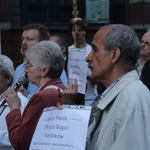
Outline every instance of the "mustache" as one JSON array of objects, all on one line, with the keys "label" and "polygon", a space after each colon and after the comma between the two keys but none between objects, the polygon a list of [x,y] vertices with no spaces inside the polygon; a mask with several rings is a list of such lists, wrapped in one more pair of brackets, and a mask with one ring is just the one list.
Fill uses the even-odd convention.
[{"label": "mustache", "polygon": [[88,68],[92,69],[93,67],[94,66],[90,63],[88,63]]}]

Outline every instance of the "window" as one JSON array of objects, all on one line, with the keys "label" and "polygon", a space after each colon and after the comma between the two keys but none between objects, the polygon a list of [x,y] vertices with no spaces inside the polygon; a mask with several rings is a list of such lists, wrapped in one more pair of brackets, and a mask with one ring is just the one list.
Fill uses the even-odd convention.
[{"label": "window", "polygon": [[[73,10],[72,0],[20,0],[20,1],[18,0],[18,2],[16,1],[14,5],[14,1],[11,2],[13,7],[12,10],[12,15],[16,17],[12,17],[12,23],[15,27],[15,25],[19,25],[17,21],[17,20],[20,21],[20,25],[25,25],[29,23],[40,23],[44,24],[48,26],[54,25],[57,26],[57,25],[59,26],[68,24],[71,19],[72,18],[73,18],[72,12]],[[79,12],[79,16],[85,18],[85,0],[82,0],[78,6]],[[15,11],[18,9],[17,5],[20,5],[19,9],[21,10]]]},{"label": "window", "polygon": [[109,0],[86,0],[86,20],[91,23],[109,23]]},{"label": "window", "polygon": [[[72,15],[73,7],[72,0],[14,0],[16,1],[11,1],[11,23],[12,27],[18,27],[23,26],[29,23],[41,23],[46,25],[47,26],[59,27],[66,26],[74,16]],[[99,26],[99,24],[112,23],[124,23],[124,24],[128,22],[128,4],[129,4],[128,0],[121,0],[123,1],[117,0],[78,0],[78,7],[79,13],[78,17],[86,19],[91,25],[92,26]]]}]

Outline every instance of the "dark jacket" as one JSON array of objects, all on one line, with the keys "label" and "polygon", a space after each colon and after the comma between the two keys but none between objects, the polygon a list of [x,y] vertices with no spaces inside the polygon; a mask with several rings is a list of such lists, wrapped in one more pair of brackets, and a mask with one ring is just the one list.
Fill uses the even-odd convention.
[{"label": "dark jacket", "polygon": [[145,64],[141,73],[141,80],[148,88],[150,91],[150,60],[148,60]]}]

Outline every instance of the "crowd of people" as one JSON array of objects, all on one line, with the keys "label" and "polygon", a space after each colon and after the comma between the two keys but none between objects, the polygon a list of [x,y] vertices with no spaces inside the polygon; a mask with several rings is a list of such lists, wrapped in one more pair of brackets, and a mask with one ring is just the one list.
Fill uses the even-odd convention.
[{"label": "crowd of people", "polygon": [[[64,102],[67,100],[69,104],[82,105],[87,105],[92,107],[87,134],[86,145],[86,150],[135,150],[146,150],[150,149],[150,78],[149,70],[150,64],[150,31],[147,31],[143,36],[140,41],[134,29],[126,25],[118,24],[111,24],[102,26],[95,34],[91,43],[87,43],[88,28],[88,24],[84,19],[78,22],[78,34],[76,34],[73,24],[70,24],[71,33],[73,42],[70,46],[64,36],[58,33],[51,35],[47,28],[41,24],[28,24],[23,28],[21,48],[20,49],[24,61],[14,71],[14,65],[11,59],[4,55],[0,54],[0,123],[2,126],[0,130],[0,150],[28,150],[39,119],[44,109],[51,106],[58,106],[59,102],[59,94],[58,90],[61,90]],[[76,48],[76,42],[80,51],[87,50],[84,59],[87,66],[85,80],[86,78],[85,93],[78,93],[78,79],[74,79],[74,83],[69,83],[68,79],[71,75],[68,67],[69,55],[72,49]],[[16,92],[13,86],[23,75],[28,81]]]}]

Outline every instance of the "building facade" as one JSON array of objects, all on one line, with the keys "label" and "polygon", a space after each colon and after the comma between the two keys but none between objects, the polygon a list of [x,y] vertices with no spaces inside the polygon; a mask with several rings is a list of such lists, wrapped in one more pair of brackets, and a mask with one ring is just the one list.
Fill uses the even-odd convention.
[{"label": "building facade", "polygon": [[[41,23],[47,26],[51,34],[52,33],[59,33],[63,34],[66,38],[70,45],[72,44],[72,40],[69,28],[69,23],[73,16],[72,12],[73,10],[73,1],[71,0],[21,0],[9,1],[11,0],[0,0],[0,53],[4,54],[10,57],[15,63],[15,67],[21,63],[20,47],[21,41],[22,27],[29,23]],[[102,25],[112,23],[119,23],[128,25],[134,28],[140,38],[145,31],[150,28],[150,18],[149,20],[150,13],[149,8],[150,10],[150,0],[92,0],[94,1],[88,0],[78,0],[77,3],[79,13],[78,16],[85,19],[89,22],[89,30],[88,43],[90,43],[94,34]]]}]

